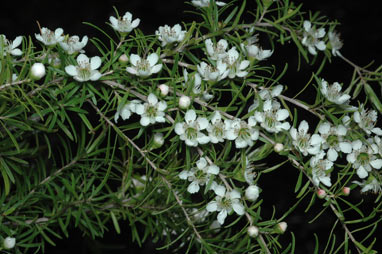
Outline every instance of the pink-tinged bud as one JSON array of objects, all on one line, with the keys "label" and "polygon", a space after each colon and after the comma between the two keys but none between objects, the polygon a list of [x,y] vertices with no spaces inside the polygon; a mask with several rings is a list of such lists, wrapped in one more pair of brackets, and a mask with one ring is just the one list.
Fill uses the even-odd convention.
[{"label": "pink-tinged bud", "polygon": [[282,234],[286,231],[287,227],[287,223],[285,222],[282,222],[278,223],[275,227],[275,229],[276,233],[281,234]]},{"label": "pink-tinged bud", "polygon": [[284,147],[283,144],[280,143],[276,143],[274,146],[274,151],[278,153],[282,151],[283,151]]},{"label": "pink-tinged bud", "polygon": [[129,60],[126,54],[122,54],[119,58],[118,60],[120,64],[127,64]]},{"label": "pink-tinged bud", "polygon": [[169,87],[167,85],[163,84],[160,84],[162,85],[158,85],[160,86],[158,87],[162,96],[166,96],[169,92]]},{"label": "pink-tinged bud", "polygon": [[323,199],[326,195],[326,191],[322,189],[318,189],[316,193],[317,193],[318,198]]},{"label": "pink-tinged bud", "polygon": [[186,96],[184,96],[184,95],[180,97],[179,100],[179,107],[183,109],[187,109],[190,106],[191,102],[190,97]]},{"label": "pink-tinged bud", "polygon": [[45,67],[42,63],[34,63],[31,68],[30,72],[32,80],[33,79],[38,80],[45,76],[46,72]]},{"label": "pink-tinged bud", "polygon": [[247,228],[247,232],[249,236],[254,238],[258,236],[259,232],[259,229],[255,226],[251,226]]},{"label": "pink-tinged bud", "polygon": [[343,195],[348,196],[350,193],[351,189],[348,187],[344,187],[342,190]]}]

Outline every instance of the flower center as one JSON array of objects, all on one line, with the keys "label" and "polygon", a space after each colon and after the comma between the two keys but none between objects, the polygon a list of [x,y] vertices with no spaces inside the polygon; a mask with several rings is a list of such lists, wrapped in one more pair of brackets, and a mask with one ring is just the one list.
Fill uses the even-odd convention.
[{"label": "flower center", "polygon": [[141,59],[141,60],[137,62],[137,68],[142,71],[146,71],[145,72],[150,70],[150,66],[149,62],[145,59]]},{"label": "flower center", "polygon": [[327,142],[330,147],[334,147],[338,145],[338,137],[336,135],[332,135],[332,134],[328,136],[327,141]]},{"label": "flower center", "polygon": [[357,157],[357,161],[362,165],[367,165],[369,162],[370,161],[369,154],[365,152],[360,152],[362,153],[359,153]]}]

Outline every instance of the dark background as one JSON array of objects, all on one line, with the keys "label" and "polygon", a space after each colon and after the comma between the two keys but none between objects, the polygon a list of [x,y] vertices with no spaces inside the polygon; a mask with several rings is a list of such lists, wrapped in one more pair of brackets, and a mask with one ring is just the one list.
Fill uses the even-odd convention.
[{"label": "dark background", "polygon": [[[112,7],[115,6],[122,15],[127,11],[131,12],[134,18],[140,18],[141,22],[139,26],[146,34],[152,34],[161,25],[178,23],[191,20],[190,15],[183,12],[192,8],[181,0],[132,0],[76,1],[70,0],[62,1],[31,0],[23,2],[8,2],[8,5],[2,5],[0,9],[0,32],[12,40],[18,35],[33,35],[38,32],[37,20],[43,26],[53,29],[61,26],[65,32],[74,35],[104,38],[99,32],[81,22],[86,21],[94,24],[108,31],[112,30],[105,24],[111,15],[116,16]],[[360,65],[365,65],[374,59],[379,60],[382,52],[382,25],[380,11],[371,0],[333,0],[305,1],[299,0],[294,3],[304,3],[304,10],[318,11],[333,20],[338,20],[342,25],[337,28],[345,44],[341,51],[343,55]],[[105,234],[105,239],[96,241],[82,237],[80,233],[74,229],[70,234],[70,239],[57,242],[57,247],[47,249],[47,253],[100,253],[101,248],[106,253],[126,253],[134,249],[134,253],[165,253],[155,251],[154,246],[150,243],[145,244],[143,248],[138,248],[130,239],[128,225],[124,222],[121,235],[115,235],[111,224],[110,232]],[[264,213],[272,212],[272,205],[276,206],[277,210],[286,212],[295,194],[283,190],[293,190],[297,177],[297,170],[287,167],[284,171],[277,170],[277,175],[271,175],[261,183]],[[315,215],[303,213],[304,203],[301,209],[287,218],[288,228],[295,233],[298,248],[295,253],[313,253],[314,245],[313,232],[327,239],[334,218],[329,214],[325,214],[318,222],[311,224],[306,223]],[[346,83],[351,80],[352,68],[338,59],[334,59],[332,64],[326,68],[322,74],[325,79],[331,82],[337,81]],[[296,74],[292,71],[281,81],[290,88],[291,94],[303,86],[311,75],[312,67],[307,65],[302,65],[302,71]],[[295,70],[297,65],[296,50],[292,48],[285,54],[278,56],[276,51],[271,60],[272,64],[281,65],[287,61],[290,65],[291,70]],[[371,205],[372,197],[366,195],[366,206]],[[254,1],[249,0],[248,9],[254,8]],[[108,249],[106,244],[112,244],[115,250]],[[351,198],[360,199],[359,195],[355,193]],[[275,193],[287,193],[282,195],[275,195]]]}]

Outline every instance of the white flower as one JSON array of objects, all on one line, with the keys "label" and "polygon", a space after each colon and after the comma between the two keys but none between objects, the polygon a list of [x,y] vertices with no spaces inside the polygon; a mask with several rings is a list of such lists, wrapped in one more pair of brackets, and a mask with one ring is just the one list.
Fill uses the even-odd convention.
[{"label": "white flower", "polygon": [[118,19],[112,16],[110,16],[109,20],[111,23],[112,28],[117,31],[123,33],[128,33],[130,32],[139,25],[140,21],[140,19],[138,18],[134,20],[132,20],[132,15],[130,12],[126,12],[124,16],[121,18],[120,16]]},{"label": "white flower", "polygon": [[371,146],[365,144],[360,140],[356,140],[352,142],[352,147],[353,151],[349,154],[348,154],[346,159],[350,163],[352,163],[353,168],[357,170],[357,175],[362,179],[367,177],[369,172],[373,169],[372,168],[378,169],[382,169],[382,159],[378,159],[375,155],[377,152],[373,150]]},{"label": "white flower", "polygon": [[216,186],[214,190],[217,196],[216,196],[215,200],[208,203],[206,208],[208,212],[212,212],[216,211],[219,212],[217,219],[220,224],[224,224],[225,218],[226,218],[228,214],[232,213],[232,210],[236,212],[238,215],[242,215],[245,213],[245,209],[243,205],[241,204],[240,200],[241,196],[239,192],[237,190],[227,191],[226,190],[224,186],[218,185],[220,186]]},{"label": "white flower", "polygon": [[120,116],[124,120],[129,119],[132,113],[136,113],[136,107],[141,104],[141,101],[137,100],[132,100],[132,101],[127,103],[122,106],[119,106],[114,116],[114,120],[117,124],[117,122]]},{"label": "white flower", "polygon": [[325,50],[326,49],[326,45],[324,41],[319,39],[324,37],[326,33],[323,27],[317,30],[316,28],[312,26],[310,21],[304,21],[303,25],[304,27],[304,33],[303,37],[302,42],[303,45],[308,47],[308,51],[313,55],[317,54],[316,48],[321,51]]},{"label": "white flower", "polygon": [[41,28],[40,34],[35,34],[36,39],[40,41],[47,46],[52,46],[57,44],[58,43],[64,41],[63,30],[62,28],[57,28],[54,32],[48,29],[49,28],[42,27],[44,28]]},{"label": "white flower", "polygon": [[338,33],[329,31],[328,35],[329,41],[331,48],[332,54],[335,56],[340,55],[342,54],[338,51],[342,48],[343,45],[343,42],[341,41]]},{"label": "white flower", "polygon": [[322,138],[317,134],[313,134],[312,136],[308,133],[309,125],[307,121],[304,120],[300,122],[300,124],[297,131],[297,129],[293,127],[290,129],[290,133],[293,140],[292,142],[295,147],[306,156],[309,154],[313,154],[314,155],[319,153],[320,149],[320,145],[322,141]]},{"label": "white flower", "polygon": [[355,111],[353,117],[354,117],[354,121],[358,124],[358,126],[368,134],[374,133],[378,135],[382,135],[382,129],[378,127],[375,127],[375,126],[377,122],[378,115],[376,111],[374,110],[366,110],[363,105],[361,105],[358,111]]},{"label": "white flower", "polygon": [[205,144],[209,142],[210,138],[200,131],[207,128],[209,123],[207,119],[203,117],[197,117],[195,111],[191,109],[186,112],[185,117],[185,122],[175,124],[175,131],[180,137],[180,139],[185,141],[186,145],[195,147],[199,144]]},{"label": "white flower", "polygon": [[206,39],[205,41],[206,49],[207,53],[212,60],[221,60],[226,57],[227,53],[226,51],[228,46],[228,42],[226,40],[222,39],[219,40],[215,46],[211,39]]},{"label": "white flower", "polygon": [[249,72],[244,70],[250,65],[250,62],[247,60],[240,61],[239,57],[239,53],[236,49],[235,46],[228,51],[226,56],[223,58],[223,62],[227,64],[227,68],[229,69],[229,75],[228,73],[229,78],[234,78],[235,76],[240,77],[245,77],[248,73]]},{"label": "white flower", "polygon": [[350,95],[341,93],[342,88],[340,84],[338,82],[334,82],[332,85],[328,85],[328,82],[323,79],[321,80],[320,89],[321,93],[323,94],[325,98],[331,102],[336,104],[341,105],[345,103],[349,100],[351,96]]},{"label": "white flower", "polygon": [[322,152],[310,158],[310,165],[312,169],[312,175],[314,185],[318,186],[320,182],[329,187],[331,186],[331,182],[330,175],[328,171],[333,167],[333,162],[327,159],[323,159],[326,153]]},{"label": "white flower", "polygon": [[381,182],[380,182],[373,176],[371,174],[367,180],[362,182],[362,183],[358,181],[353,181],[353,183],[355,183],[362,187],[361,192],[364,192],[371,191],[375,193],[381,192],[382,190],[382,186]]},{"label": "white flower", "polygon": [[269,99],[264,102],[263,107],[263,112],[258,112],[260,111],[255,112],[255,116],[254,114],[256,120],[261,123],[261,126],[269,132],[273,133],[277,133],[284,130],[289,130],[290,126],[289,122],[281,122],[288,118],[289,114],[288,110],[284,109],[281,109],[280,103],[274,100]]},{"label": "white flower", "polygon": [[[211,0],[192,0],[192,4],[197,7],[208,7],[210,4]],[[215,2],[217,6],[224,6],[226,3],[218,1]]]},{"label": "white flower", "polygon": [[158,98],[152,93],[150,93],[147,98],[147,102],[142,105],[143,104],[137,104],[136,107],[136,113],[140,115],[141,115],[140,124],[143,126],[148,126],[149,124],[153,124],[156,122],[165,122],[165,117],[164,119],[165,113],[163,112],[167,107],[167,103],[164,101],[158,101]]},{"label": "white flower", "polygon": [[258,186],[256,185],[251,185],[249,186],[248,186],[245,192],[245,196],[247,200],[254,201],[259,197],[259,191],[260,191]]},{"label": "white flower", "polygon": [[60,42],[60,46],[70,55],[78,52],[82,53],[85,51],[83,50],[82,50],[86,45],[88,41],[88,37],[86,36],[83,37],[81,41],[80,40],[79,36],[78,36],[75,35],[65,39],[64,41]]},{"label": "white flower", "polygon": [[190,181],[192,183],[188,186],[187,191],[190,193],[196,193],[200,190],[200,186],[206,185],[210,180],[212,175],[218,175],[220,170],[219,167],[213,164],[212,165],[208,165],[207,160],[203,157],[201,157],[196,163],[197,167],[191,168],[191,170],[184,170],[179,174],[179,178]]},{"label": "white flower", "polygon": [[369,143],[373,143],[371,145],[376,152],[377,153],[382,157],[382,138],[378,136],[375,136],[372,141],[369,141]]},{"label": "white flower", "polygon": [[2,53],[4,57],[6,54],[10,54],[14,56],[18,56],[22,55],[22,51],[16,47],[19,47],[22,41],[22,36],[18,36],[14,39],[16,40],[10,41],[8,40],[5,35],[1,34],[0,35],[0,54]]},{"label": "white flower", "polygon": [[31,67],[31,77],[36,80],[38,80],[45,76],[46,72],[44,64],[40,63],[34,63]]},{"label": "white flower", "polygon": [[247,45],[241,44],[241,47],[250,59],[254,59],[253,58],[259,61],[265,60],[266,59],[270,57],[273,53],[273,51],[271,50],[263,50],[262,48],[255,44],[249,44]]},{"label": "white flower", "polygon": [[207,130],[209,134],[210,141],[213,143],[224,142],[224,140],[226,136],[225,131],[226,133],[225,126],[225,125],[221,118],[221,115],[219,111],[215,111],[211,119],[211,123],[208,125]]},{"label": "white flower", "polygon": [[89,81],[87,80],[95,81],[99,79],[102,75],[101,74],[97,69],[101,66],[101,58],[97,56],[90,58],[90,62],[88,57],[84,54],[79,54],[76,60],[77,60],[78,65],[77,66],[71,65],[65,67],[65,71],[70,75],[76,80],[80,82]]},{"label": "white flower", "polygon": [[333,162],[337,160],[338,156],[338,152],[340,151],[347,154],[351,153],[352,149],[352,146],[350,142],[344,140],[345,136],[346,138],[347,131],[346,127],[342,125],[332,126],[329,122],[325,122],[319,125],[318,131],[321,135],[322,141],[322,149],[328,149],[327,154],[328,159]]},{"label": "white flower", "polygon": [[[262,101],[272,99],[280,95],[283,90],[283,86],[281,85],[277,85],[271,88],[261,88],[258,94]],[[255,97],[253,104],[249,106],[248,112],[250,112],[256,109],[257,109],[260,104],[259,100],[256,98]]]},{"label": "white flower", "polygon": [[170,44],[174,42],[180,42],[184,39],[186,32],[184,29],[183,31],[181,27],[179,24],[177,24],[172,27],[168,26],[169,25],[162,26],[161,25],[155,33],[158,37],[158,38],[162,43],[162,47],[168,44]]},{"label": "white flower", "polygon": [[223,62],[220,60],[218,60],[217,65],[217,67],[212,66],[205,63],[206,62],[201,62],[197,67],[199,73],[203,78],[204,80],[211,81],[219,81],[227,77],[229,73],[230,69],[227,69],[227,64]]},{"label": "white flower", "polygon": [[252,116],[248,118],[248,123],[239,119],[231,120],[226,120],[225,123],[226,134],[226,138],[230,140],[235,140],[235,144],[236,148],[244,148],[248,146],[252,146],[254,143],[253,141],[258,139],[259,135],[259,131],[257,127],[254,126],[256,126],[256,122],[255,118]]},{"label": "white flower", "polygon": [[158,73],[162,68],[162,64],[157,64],[159,57],[156,53],[151,53],[147,58],[147,59],[142,58],[139,56],[135,54],[131,54],[130,57],[130,62],[131,62],[133,66],[132,67],[128,67],[127,66],[126,71],[132,74],[143,77],[147,77],[151,75],[152,74]]},{"label": "white flower", "polygon": [[9,236],[5,238],[3,242],[3,245],[4,249],[8,249],[6,250],[10,249],[14,248],[14,247],[16,243],[16,239],[13,237],[9,237]]}]

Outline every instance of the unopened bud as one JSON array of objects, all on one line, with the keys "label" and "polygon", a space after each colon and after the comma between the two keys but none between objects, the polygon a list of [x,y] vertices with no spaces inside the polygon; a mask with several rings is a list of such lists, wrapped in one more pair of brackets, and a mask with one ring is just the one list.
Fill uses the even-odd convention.
[{"label": "unopened bud", "polygon": [[5,238],[3,242],[3,247],[6,249],[10,249],[14,248],[16,241],[16,239],[12,237],[9,237],[9,236]]},{"label": "unopened bud", "polygon": [[255,185],[251,185],[248,187],[247,188],[245,192],[245,195],[246,199],[250,200],[251,201],[255,201],[259,196],[259,187]]},{"label": "unopened bud", "polygon": [[167,85],[163,84],[160,84],[162,85],[158,85],[160,86],[158,87],[160,91],[160,93],[162,96],[166,96],[167,95],[169,91],[169,87]]},{"label": "unopened bud", "polygon": [[285,222],[281,222],[277,224],[275,228],[276,232],[280,234],[282,234],[286,231],[287,227],[287,223]]},{"label": "unopened bud", "polygon": [[179,100],[179,107],[183,109],[187,109],[190,106],[191,102],[190,98],[187,96],[184,95],[180,97]]},{"label": "unopened bud", "polygon": [[259,229],[255,226],[250,226],[247,228],[247,232],[249,236],[254,238],[258,236],[259,232]]},{"label": "unopened bud", "polygon": [[323,199],[326,195],[326,191],[322,189],[318,189],[316,193],[317,193],[318,198]]},{"label": "unopened bud", "polygon": [[164,143],[164,138],[162,133],[156,133],[154,134],[153,143],[153,148],[155,149],[161,147]]},{"label": "unopened bud", "polygon": [[31,68],[31,78],[37,80],[38,80],[45,76],[46,72],[45,67],[42,63],[34,63]]},{"label": "unopened bud", "polygon": [[276,143],[274,146],[274,151],[278,153],[282,151],[283,151],[284,147],[283,144],[280,143]]},{"label": "unopened bud", "polygon": [[118,60],[120,64],[127,64],[129,60],[126,54],[122,54],[119,58]]},{"label": "unopened bud", "polygon": [[344,187],[342,190],[343,195],[348,196],[350,193],[351,189],[348,187]]}]

